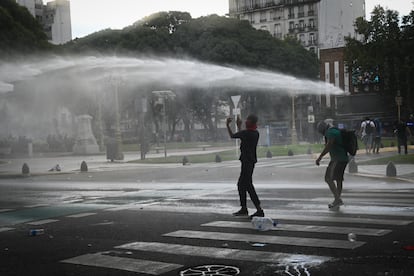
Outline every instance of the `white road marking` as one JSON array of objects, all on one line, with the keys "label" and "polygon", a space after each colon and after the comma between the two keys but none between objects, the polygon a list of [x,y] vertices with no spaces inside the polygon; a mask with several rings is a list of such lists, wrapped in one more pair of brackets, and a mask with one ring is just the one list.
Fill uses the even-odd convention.
[{"label": "white road marking", "polygon": [[[407,225],[413,222],[412,220],[390,219],[381,219],[362,217],[336,216],[336,211],[330,211],[330,213],[318,215],[302,215],[305,210],[285,210],[265,209],[265,214],[273,219],[284,220],[316,221],[321,222],[330,222],[349,223],[368,224],[391,225]],[[230,214],[234,211],[234,208],[230,206],[220,206],[219,209],[216,205],[212,207],[196,206],[191,205],[191,209],[187,204],[181,204],[180,206],[166,205],[146,205],[143,211],[158,211],[171,212],[194,213],[207,213]],[[137,205],[132,208],[141,209],[141,206]]]},{"label": "white road marking", "polygon": [[97,214],[95,213],[78,213],[80,214],[75,214],[66,216],[66,217],[71,218],[79,218],[89,216]]},{"label": "white road marking", "polygon": [[5,227],[0,227],[0,232],[4,232],[12,230],[16,229],[15,228]]},{"label": "white road marking", "polygon": [[3,212],[7,212],[15,210],[13,209],[0,209],[0,213]]},{"label": "white road marking", "polygon": [[331,259],[330,257],[312,255],[292,254],[273,252],[261,251],[232,249],[228,248],[206,247],[176,244],[172,244],[153,242],[134,242],[115,247],[120,249],[146,251],[191,256],[205,257],[219,259],[243,261],[248,261],[270,263],[288,264],[295,263],[303,263],[309,265],[321,264]]},{"label": "white road marking", "polygon": [[46,220],[41,220],[37,221],[27,222],[27,224],[32,225],[40,225],[56,222],[60,220],[50,219],[44,219]]},{"label": "white road marking", "polygon": [[105,255],[101,253],[96,253],[92,254],[87,254],[72,258],[61,261],[61,262],[66,263],[89,266],[110,268],[115,269],[139,273],[154,275],[159,275],[182,267],[182,265],[176,264],[153,261],[137,259],[120,257]]},{"label": "white road marking", "polygon": [[[353,233],[358,235],[375,236],[383,236],[393,231],[386,229],[363,228],[349,227],[323,226],[312,225],[284,224],[280,223],[270,230],[275,231],[287,231],[304,232],[327,233],[344,234]],[[253,229],[253,225],[249,222],[227,221],[215,221],[208,223],[202,224],[202,226],[218,227],[235,228]]]},{"label": "white road marking", "polygon": [[347,240],[334,240],[311,238],[290,237],[282,236],[259,235],[232,233],[211,232],[201,231],[195,231],[180,230],[170,233],[164,234],[164,236],[185,238],[202,239],[215,240],[238,241],[244,242],[247,241],[256,243],[273,244],[292,245],[301,246],[316,247],[329,248],[350,249],[354,249],[361,246],[365,244],[365,242],[357,241],[351,242]]}]

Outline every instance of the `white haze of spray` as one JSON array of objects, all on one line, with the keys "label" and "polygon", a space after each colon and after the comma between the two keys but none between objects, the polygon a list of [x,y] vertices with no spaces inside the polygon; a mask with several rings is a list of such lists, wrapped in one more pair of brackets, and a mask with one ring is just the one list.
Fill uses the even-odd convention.
[{"label": "white haze of spray", "polygon": [[[0,93],[11,92],[16,82],[33,79],[41,75],[56,74],[54,80],[59,81],[59,71],[64,82],[67,77],[72,77],[82,83],[86,82],[94,85],[105,86],[115,78],[131,87],[141,88],[150,85],[164,86],[165,90],[171,87],[192,87],[204,89],[213,88],[231,89],[235,91],[259,91],[276,92],[280,94],[344,94],[342,90],[324,82],[306,80],[279,73],[252,69],[221,66],[187,59],[118,57],[112,56],[57,57],[40,58],[35,60],[15,63],[1,63],[0,68]],[[72,84],[76,89],[76,83]]]}]

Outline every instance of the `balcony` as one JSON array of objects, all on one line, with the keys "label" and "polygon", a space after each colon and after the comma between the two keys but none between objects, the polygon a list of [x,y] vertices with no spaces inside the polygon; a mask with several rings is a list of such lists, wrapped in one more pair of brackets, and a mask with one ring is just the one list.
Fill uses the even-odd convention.
[{"label": "balcony", "polygon": [[317,40],[315,39],[310,39],[308,42],[308,46],[317,46]]},{"label": "balcony", "polygon": [[309,10],[308,12],[308,16],[312,16],[316,15],[315,11],[313,10]]},{"label": "balcony", "polygon": [[295,18],[294,14],[288,14],[288,19],[292,19]]},{"label": "balcony", "polygon": [[298,12],[298,18],[304,17],[305,15],[305,13],[303,12]]}]

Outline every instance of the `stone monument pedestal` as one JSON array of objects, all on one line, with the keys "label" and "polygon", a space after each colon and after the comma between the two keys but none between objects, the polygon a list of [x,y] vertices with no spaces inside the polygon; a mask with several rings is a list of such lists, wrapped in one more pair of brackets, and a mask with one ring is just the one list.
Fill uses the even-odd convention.
[{"label": "stone monument pedestal", "polygon": [[75,144],[73,148],[73,153],[82,155],[89,154],[96,154],[100,152],[96,139],[92,133],[91,122],[92,117],[89,115],[81,115],[77,117],[77,136]]}]

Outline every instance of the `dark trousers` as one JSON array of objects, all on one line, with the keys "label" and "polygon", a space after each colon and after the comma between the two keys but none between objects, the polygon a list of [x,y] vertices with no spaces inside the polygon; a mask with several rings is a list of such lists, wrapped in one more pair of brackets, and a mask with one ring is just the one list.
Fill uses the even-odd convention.
[{"label": "dark trousers", "polygon": [[397,141],[398,145],[398,153],[401,153],[401,146],[405,147],[404,148],[404,152],[406,155],[408,151],[407,148],[407,137],[398,137]]},{"label": "dark trousers", "polygon": [[238,191],[240,199],[240,204],[242,208],[247,207],[247,193],[249,193],[251,199],[257,209],[261,208],[260,207],[260,201],[255,190],[254,185],[253,187],[252,177],[255,165],[254,163],[248,162],[242,162],[241,165],[241,171],[237,186],[238,186]]}]

